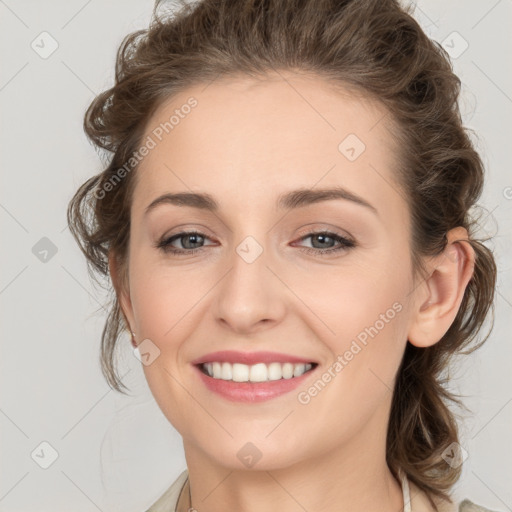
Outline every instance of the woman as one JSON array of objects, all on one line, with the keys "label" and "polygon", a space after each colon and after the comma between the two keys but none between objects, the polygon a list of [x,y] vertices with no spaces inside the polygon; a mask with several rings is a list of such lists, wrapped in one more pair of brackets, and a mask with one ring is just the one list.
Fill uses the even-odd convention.
[{"label": "woman", "polygon": [[187,468],[148,511],[222,510],[409,511],[486,510],[466,500],[459,505],[450,500],[450,490],[459,477],[466,451],[458,442],[457,423],[447,403],[459,401],[443,387],[443,376],[452,355],[479,347],[472,343],[492,306],[497,269],[491,251],[472,235],[475,222],[469,214],[483,188],[483,165],[463,127],[457,106],[460,81],[453,73],[446,52],[426,36],[407,10],[393,0],[259,0],[207,0],[183,7],[177,15],[155,18],[150,28],[127,36],[118,53],[115,86],[96,97],[85,115],[85,132],[96,145],[113,153],[108,168],[82,185],[70,204],[68,214],[72,231],[93,269],[111,278],[116,296],[102,338],[102,368],[111,387],[123,392],[113,361],[115,344],[125,328],[130,331],[150,389],[163,413],[183,438]]}]

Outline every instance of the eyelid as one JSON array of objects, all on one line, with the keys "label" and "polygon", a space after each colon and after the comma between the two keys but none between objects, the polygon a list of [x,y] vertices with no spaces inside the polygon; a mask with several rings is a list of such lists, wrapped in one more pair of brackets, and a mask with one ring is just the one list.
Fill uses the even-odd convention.
[{"label": "eyelid", "polygon": [[303,252],[325,257],[335,255],[336,257],[339,253],[346,252],[358,246],[358,244],[352,237],[348,237],[341,235],[335,231],[323,230],[315,231],[317,230],[311,230],[296,240],[300,241],[308,239],[320,234],[325,235],[337,242],[337,246],[325,249],[318,249],[311,247],[300,247]]},{"label": "eyelid", "polygon": [[[338,243],[337,246],[329,248],[300,247],[301,252],[310,253],[320,256],[328,256],[342,252],[346,252],[358,246],[358,244],[353,237],[347,234],[340,234],[338,230],[326,228],[314,228],[311,227],[302,229],[303,233],[291,243],[294,244],[303,240],[314,237],[316,235],[324,235]],[[206,241],[203,246],[190,249],[184,249],[176,248],[171,245],[174,241],[193,235],[197,235],[205,240],[213,240],[210,236],[196,229],[184,229],[169,235],[165,235],[153,245],[158,249],[166,253],[173,254],[177,256],[184,255],[191,255],[204,250],[205,248],[216,244],[208,244]]]},{"label": "eyelid", "polygon": [[309,227],[310,225],[302,229],[299,232],[299,237],[303,237],[308,235],[317,234],[322,234],[324,233],[336,235],[347,240],[356,242],[351,235],[345,232],[334,227],[327,226],[319,227]]},{"label": "eyelid", "polygon": [[[192,229],[188,230],[183,230],[169,235],[165,235],[162,237],[154,244],[156,248],[159,248],[165,251],[173,252],[173,249],[176,249],[176,252],[190,253],[196,250],[200,250],[202,248],[186,249],[177,249],[172,246],[171,243],[184,237],[193,235],[197,235],[207,240],[213,240],[210,236],[198,230]],[[206,244],[206,246],[216,245],[214,244]]]}]

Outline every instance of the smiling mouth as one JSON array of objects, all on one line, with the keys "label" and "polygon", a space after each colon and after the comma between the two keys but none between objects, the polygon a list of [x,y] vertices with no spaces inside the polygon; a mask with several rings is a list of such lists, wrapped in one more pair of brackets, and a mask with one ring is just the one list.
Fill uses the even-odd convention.
[{"label": "smiling mouth", "polygon": [[240,363],[219,362],[213,362],[203,363],[196,365],[202,373],[216,380],[223,380],[235,382],[249,382],[258,383],[292,379],[300,376],[315,369],[318,365],[317,363],[293,363],[285,362],[259,363],[252,365],[248,365]]}]

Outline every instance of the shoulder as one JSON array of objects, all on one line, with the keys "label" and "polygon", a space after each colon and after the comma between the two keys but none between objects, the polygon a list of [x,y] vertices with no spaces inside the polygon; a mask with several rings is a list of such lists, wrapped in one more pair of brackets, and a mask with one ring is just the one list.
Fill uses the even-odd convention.
[{"label": "shoulder", "polygon": [[[435,497],[434,500],[438,508],[439,512],[499,512],[484,507],[466,499],[458,503],[451,501],[444,500],[440,498]],[[415,485],[414,483],[410,482],[412,511],[417,512],[435,512],[426,494]]]},{"label": "shoulder", "polygon": [[[145,512],[175,512],[180,493],[187,480],[189,470],[185,469],[171,485]],[[433,498],[436,504],[439,512],[499,512],[484,507],[473,502],[466,498],[458,504],[452,501],[448,501],[437,498]],[[435,512],[425,493],[412,482],[410,482],[411,505],[413,512]]]},{"label": "shoulder", "polygon": [[459,505],[458,512],[497,512],[474,503],[468,499],[464,499],[463,501],[459,503]]},{"label": "shoulder", "polygon": [[186,468],[171,485],[145,512],[174,512],[177,504],[180,493],[188,477],[188,471]]}]

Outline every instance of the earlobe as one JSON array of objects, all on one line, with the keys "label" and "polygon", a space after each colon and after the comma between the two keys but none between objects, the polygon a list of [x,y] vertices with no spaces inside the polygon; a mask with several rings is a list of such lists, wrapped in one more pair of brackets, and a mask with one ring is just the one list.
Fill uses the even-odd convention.
[{"label": "earlobe", "polygon": [[438,342],[448,330],[457,316],[466,288],[473,274],[475,258],[475,253],[469,242],[466,229],[459,227],[450,231],[447,236],[448,240],[445,250],[431,261],[429,276],[417,289],[416,311],[408,335],[409,342],[418,347],[426,347],[431,346]]}]

